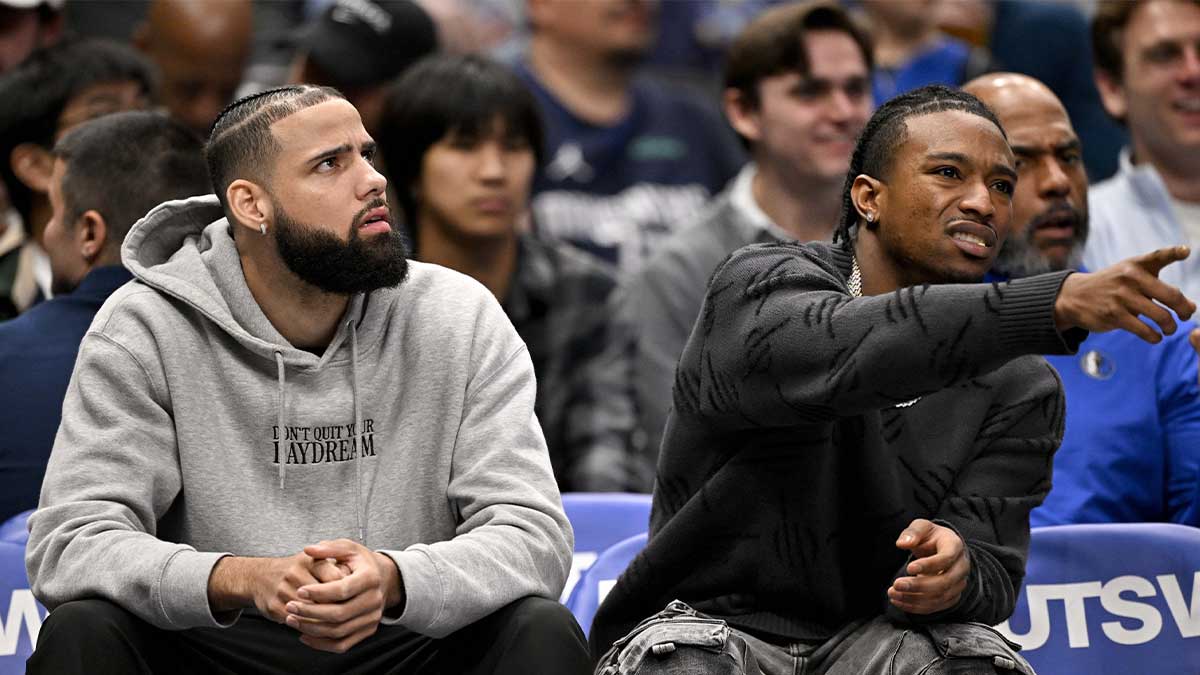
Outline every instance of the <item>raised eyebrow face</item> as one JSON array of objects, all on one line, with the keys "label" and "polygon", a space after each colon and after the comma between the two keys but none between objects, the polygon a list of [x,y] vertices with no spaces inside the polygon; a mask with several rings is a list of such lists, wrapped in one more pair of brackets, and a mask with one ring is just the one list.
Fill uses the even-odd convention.
[{"label": "raised eyebrow face", "polygon": [[1073,135],[1068,139],[1053,143],[1015,143],[1010,146],[1015,157],[1028,159],[1048,154],[1059,155],[1070,152],[1081,152],[1081,141]]},{"label": "raised eyebrow face", "polygon": [[316,164],[329,159],[352,153],[370,153],[374,154],[377,150],[377,145],[375,141],[368,138],[356,146],[349,143],[344,143],[336,146],[323,149],[309,156],[305,164]]},{"label": "raised eyebrow face", "polygon": [[[941,162],[949,162],[964,167],[968,167],[977,163],[966,154],[957,152],[931,152],[926,155],[926,159],[927,163],[934,164]],[[1017,177],[1015,169],[1011,164],[996,162],[986,169],[989,175],[1000,174],[1010,178],[1015,181]]]}]

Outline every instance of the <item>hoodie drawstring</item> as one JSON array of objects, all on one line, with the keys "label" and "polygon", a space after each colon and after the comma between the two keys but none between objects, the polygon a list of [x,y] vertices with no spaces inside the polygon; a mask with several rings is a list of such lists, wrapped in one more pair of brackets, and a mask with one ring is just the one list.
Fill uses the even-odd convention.
[{"label": "hoodie drawstring", "polygon": [[[350,332],[351,350],[351,366],[353,409],[353,419],[355,434],[355,509],[360,543],[366,544],[367,526],[367,515],[363,507],[361,458],[364,450],[362,422],[360,407],[358,375],[358,355],[357,332],[354,321],[350,320],[347,325]],[[284,426],[285,394],[285,367],[281,350],[275,350],[278,378],[278,411],[277,422],[279,433],[280,454],[278,472],[280,489],[284,490],[287,459],[286,446],[286,430]],[[369,503],[370,493],[366,499]]]},{"label": "hoodie drawstring", "polygon": [[279,465],[278,472],[280,489],[284,490],[287,458],[286,430],[284,426],[285,391],[285,368],[281,351],[275,350],[278,378],[278,403],[277,420],[279,439]]},{"label": "hoodie drawstring", "polygon": [[355,433],[356,453],[355,457],[356,473],[356,488],[355,492],[357,521],[359,533],[359,542],[365,545],[366,541],[366,515],[363,508],[361,492],[363,445],[363,432],[360,411],[357,367],[358,359],[357,332],[354,320],[352,319],[347,322],[351,340],[351,367],[353,411],[353,420]]}]

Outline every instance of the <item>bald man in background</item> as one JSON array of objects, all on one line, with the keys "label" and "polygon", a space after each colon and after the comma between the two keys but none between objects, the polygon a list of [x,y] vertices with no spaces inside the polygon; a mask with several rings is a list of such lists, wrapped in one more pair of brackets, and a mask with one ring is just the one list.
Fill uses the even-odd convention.
[{"label": "bald man in background", "polygon": [[[1053,461],[1053,487],[1042,505],[1031,512],[1031,526],[1077,523],[1165,521],[1200,526],[1200,504],[1195,490],[1200,481],[1200,396],[1197,379],[1200,368],[1195,347],[1200,347],[1200,336],[1192,322],[1180,322],[1176,330],[1154,345],[1125,330],[1091,334],[1079,347],[1076,356],[1046,356],[1061,377],[1066,395],[1066,428],[1062,444]],[[1024,75],[997,73],[976,78],[963,87],[993,110],[1008,134],[1019,177],[1013,196],[1013,215],[1010,233],[993,265],[992,278],[1003,280],[1080,267],[1088,231],[1087,181],[1080,142],[1060,100],[1042,82]],[[1164,308],[1144,307],[1141,314],[1166,313]]]},{"label": "bald man in background", "polygon": [[171,115],[195,131],[203,138],[207,138],[210,126],[223,108],[232,101],[250,53],[253,29],[252,8],[249,0],[154,0],[149,6],[147,17],[134,33],[134,42],[158,67],[161,73],[161,98]]}]

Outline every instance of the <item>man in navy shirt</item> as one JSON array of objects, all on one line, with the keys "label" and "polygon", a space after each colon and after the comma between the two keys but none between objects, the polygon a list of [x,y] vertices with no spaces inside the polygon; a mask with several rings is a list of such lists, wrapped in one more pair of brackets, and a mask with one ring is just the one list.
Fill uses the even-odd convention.
[{"label": "man in navy shirt", "polygon": [[[1054,459],[1053,487],[1043,504],[1031,512],[1032,526],[1078,523],[1168,521],[1200,526],[1200,366],[1193,344],[1200,340],[1193,323],[1185,322],[1158,344],[1149,344],[1128,331],[1092,333],[1072,356],[1046,356],[1061,376],[1066,394],[1066,427],[1063,442]],[[964,87],[994,110],[1006,130],[1016,159],[1019,179],[1013,200],[1013,227],[993,267],[994,278],[1018,278],[1080,266],[1087,233],[1087,181],[1080,144],[1062,103],[1043,83],[1024,75],[1001,73],[980,77]]]},{"label": "man in navy shirt", "polygon": [[745,157],[713,105],[707,107],[677,91],[635,77],[637,65],[656,37],[655,5],[642,0],[617,3],[588,0],[532,0],[527,4],[532,33],[527,59],[517,70],[529,82],[541,109],[546,131],[546,163],[534,181],[534,226],[544,235],[569,241],[628,272],[637,268],[662,238],[683,221],[693,220],[710,195],[717,193],[737,171]]},{"label": "man in navy shirt", "polygon": [[104,116],[74,129],[56,145],[48,192],[52,215],[46,227],[45,244],[51,263],[55,296],[15,319],[0,324],[0,426],[6,433],[0,448],[0,521],[36,506],[45,468],[60,420],[62,404],[81,340],[94,316],[109,295],[132,277],[121,265],[120,246],[129,227],[160,202],[211,192],[199,139],[179,123],[157,113],[133,112]]}]

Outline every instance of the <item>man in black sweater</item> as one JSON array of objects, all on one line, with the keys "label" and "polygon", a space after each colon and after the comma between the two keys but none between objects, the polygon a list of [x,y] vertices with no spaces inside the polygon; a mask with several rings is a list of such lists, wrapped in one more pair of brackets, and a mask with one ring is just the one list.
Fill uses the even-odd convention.
[{"label": "man in black sweater", "polygon": [[1022,578],[1029,539],[1028,515],[1050,488],[1050,466],[1063,429],[1063,400],[1058,376],[1036,353],[1070,353],[1089,331],[1140,327],[1139,313],[1172,334],[1175,321],[1154,299],[1187,318],[1196,306],[1155,276],[1163,266],[1188,255],[1186,247],[1165,248],[1095,274],[1063,272],[980,285],[1008,231],[1017,172],[1003,131],[993,114],[971,95],[941,87],[927,87],[891,100],[876,112],[858,140],[848,177],[842,219],[834,244],[761,244],[738,250],[713,273],[702,312],[679,364],[657,477],[648,545],[619,580],[596,615],[590,638],[602,672],[793,673],[1033,672],[1004,639],[987,627],[1010,616]]}]

